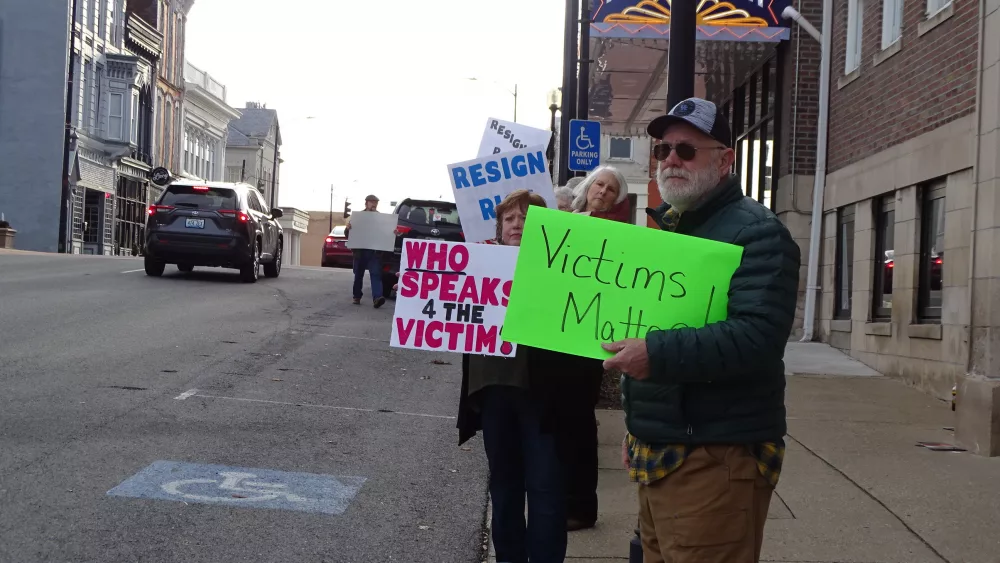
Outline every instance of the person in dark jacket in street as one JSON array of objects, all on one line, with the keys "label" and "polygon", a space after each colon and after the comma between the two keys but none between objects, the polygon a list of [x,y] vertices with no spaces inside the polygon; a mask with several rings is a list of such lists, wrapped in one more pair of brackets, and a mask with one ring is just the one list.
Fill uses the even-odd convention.
[{"label": "person in dark jacket in street", "polygon": [[[558,451],[557,439],[565,431],[564,394],[578,382],[579,374],[602,367],[599,361],[518,345],[514,358],[463,354],[463,377],[457,425],[460,446],[481,429],[489,467],[489,489],[492,502],[492,536],[497,561],[508,563],[562,563],[567,549],[565,473]],[[519,246],[529,205],[546,207],[544,199],[525,190],[518,190],[508,195],[495,209],[497,220],[497,243],[505,245]],[[526,494],[528,517],[525,523],[525,498]]]},{"label": "person in dark jacket in street", "polygon": [[[565,414],[565,431],[559,436],[558,445],[565,470],[565,479],[567,491],[567,531],[573,531],[594,527],[598,518],[598,424],[595,411],[599,398],[604,371],[600,363],[595,361],[594,368],[578,375],[579,384],[568,387],[564,394],[562,404]],[[574,187],[574,197],[571,207],[572,212],[620,222],[630,223],[631,215],[627,181],[620,171],[610,166],[601,166],[591,172]]]},{"label": "person in dark jacket in street", "polygon": [[632,480],[638,482],[641,539],[645,563],[745,563],[758,562],[769,503],[781,470],[786,429],[783,352],[794,322],[801,252],[784,225],[771,211],[746,195],[731,170],[735,158],[727,118],[714,103],[690,97],[650,123],[647,132],[661,142],[654,147],[659,190],[665,204],[646,212],[665,230],[743,247],[742,261],[729,283],[727,319],[699,328],[650,331],[644,339],[630,339],[603,345],[616,355],[604,362],[605,368],[621,370],[627,431],[622,452]]}]

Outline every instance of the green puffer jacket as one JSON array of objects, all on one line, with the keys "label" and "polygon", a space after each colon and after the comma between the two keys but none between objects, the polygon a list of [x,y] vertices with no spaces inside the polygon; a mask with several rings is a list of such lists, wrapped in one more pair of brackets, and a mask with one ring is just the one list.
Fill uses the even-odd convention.
[{"label": "green puffer jacket", "polygon": [[[742,262],[732,278],[728,296],[728,319],[698,329],[690,328],[649,332],[646,339],[650,363],[650,377],[642,382],[623,376],[622,386],[628,431],[647,444],[749,444],[779,440],[786,434],[785,385],[783,353],[793,325],[800,268],[800,251],[787,229],[771,211],[744,195],[738,179],[731,175],[704,204],[683,214],[676,226],[677,233],[743,246]],[[666,203],[655,210],[646,211],[664,229],[664,214],[669,207]]]}]

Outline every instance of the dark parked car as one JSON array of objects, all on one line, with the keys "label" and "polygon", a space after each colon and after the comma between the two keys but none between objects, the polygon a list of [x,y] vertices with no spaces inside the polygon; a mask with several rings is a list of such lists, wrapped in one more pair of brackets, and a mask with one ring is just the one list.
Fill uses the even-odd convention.
[{"label": "dark parked car", "polygon": [[398,232],[394,252],[390,255],[386,252],[383,277],[383,285],[386,297],[391,295],[391,288],[398,280],[403,240],[408,239],[421,239],[465,242],[465,238],[456,204],[451,202],[431,200],[403,199],[393,211],[398,217]]},{"label": "dark parked car", "polygon": [[283,231],[277,219],[283,215],[280,209],[269,210],[262,196],[252,185],[234,183],[202,183],[187,181],[177,181],[168,186],[157,202],[149,208],[145,238],[145,270],[148,276],[161,276],[167,264],[176,264],[181,272],[191,272],[195,266],[219,267],[239,269],[242,280],[249,283],[257,282],[261,264],[267,277],[278,277],[281,271]]},{"label": "dark parked car", "polygon": [[326,237],[323,249],[322,259],[321,263],[323,267],[353,267],[353,253],[351,249],[346,246],[347,238],[345,234],[346,226],[341,225],[334,227],[330,234]]}]

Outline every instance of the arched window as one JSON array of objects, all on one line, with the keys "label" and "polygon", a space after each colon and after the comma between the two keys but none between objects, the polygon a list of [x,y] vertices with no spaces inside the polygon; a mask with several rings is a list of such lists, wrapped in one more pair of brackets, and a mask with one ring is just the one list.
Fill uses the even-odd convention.
[{"label": "arched window", "polygon": [[170,141],[172,137],[173,111],[173,103],[168,97],[165,103],[165,110],[163,118],[163,133],[161,137],[161,161],[167,168],[172,170]]}]

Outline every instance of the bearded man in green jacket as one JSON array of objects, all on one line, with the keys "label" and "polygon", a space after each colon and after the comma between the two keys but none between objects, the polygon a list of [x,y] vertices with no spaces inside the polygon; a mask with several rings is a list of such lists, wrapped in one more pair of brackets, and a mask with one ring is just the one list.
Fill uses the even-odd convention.
[{"label": "bearded man in green jacket", "polygon": [[794,322],[801,252],[784,225],[769,209],[745,195],[738,178],[730,173],[735,159],[727,117],[713,102],[691,97],[648,125],[648,134],[661,141],[654,147],[659,191],[665,204],[646,211],[663,230],[743,246],[742,260],[730,283],[727,320],[696,328],[651,331],[644,339],[630,339],[604,345],[616,355],[605,362],[605,368],[623,371],[622,386],[628,434],[623,442],[623,460],[639,489],[640,532],[645,563],[751,563],[759,560],[768,506],[782,466],[786,428],[783,352]]}]

